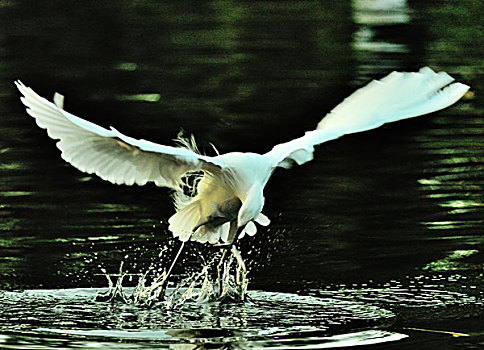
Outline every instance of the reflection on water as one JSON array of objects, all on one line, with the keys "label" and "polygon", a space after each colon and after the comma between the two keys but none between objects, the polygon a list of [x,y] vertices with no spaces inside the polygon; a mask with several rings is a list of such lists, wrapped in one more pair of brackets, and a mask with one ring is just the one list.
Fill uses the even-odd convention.
[{"label": "reflection on water", "polygon": [[[165,334],[161,332],[139,331],[135,332],[123,331],[119,332],[113,331],[108,333],[91,332],[87,331],[81,332],[72,331],[68,332],[58,332],[54,330],[44,329],[48,333],[43,335],[42,343],[37,338],[21,335],[0,335],[0,343],[11,349],[20,349],[27,344],[36,344],[43,346],[83,349],[89,349],[100,344],[99,340],[91,341],[75,340],[75,336],[94,336],[102,340],[101,344],[104,349],[135,349],[148,347],[152,349],[162,348],[177,349],[197,349],[214,348],[234,345],[229,342],[224,345],[207,341],[195,342],[199,340],[203,340],[204,330],[197,334],[203,337],[194,338],[192,342],[187,342],[188,334],[181,332],[184,336],[184,343],[178,342],[174,344],[159,343],[159,339]],[[365,345],[371,345],[397,341],[406,338],[406,335],[392,332],[377,330],[369,330],[346,334],[322,337],[312,335],[306,339],[294,338],[282,338],[276,341],[245,341],[237,343],[237,349],[300,349],[315,348],[319,349],[334,348],[341,348]],[[132,339],[139,339],[140,335],[144,342],[150,342],[147,346],[142,343],[131,343]],[[113,337],[127,339],[126,343],[108,341]],[[211,335],[216,333],[219,338],[225,338],[226,334],[211,331]],[[69,340],[55,339],[56,334],[69,338]],[[174,331],[167,334],[177,334]]]},{"label": "reflection on water", "polygon": [[357,0],[353,2],[353,19],[358,29],[354,32],[352,45],[358,62],[358,80],[356,80],[358,86],[363,84],[376,74],[386,74],[386,72],[393,70],[406,70],[408,63],[401,59],[411,52],[411,45],[415,43],[415,39],[411,33],[419,29],[412,22],[412,13],[406,0],[398,0],[394,1],[382,0]]},{"label": "reflection on water", "polygon": [[[266,345],[304,341],[306,337],[318,337],[318,342],[325,343],[359,344],[372,341],[376,343],[401,339],[407,336],[392,332],[380,331],[358,334],[349,331],[363,326],[380,327],[391,324],[394,320],[394,314],[378,307],[343,299],[321,298],[291,294],[254,291],[248,293],[249,301],[245,303],[205,303],[187,302],[183,308],[171,311],[161,305],[150,308],[145,308],[131,304],[117,303],[102,303],[93,301],[97,293],[107,291],[98,289],[67,289],[65,290],[27,290],[23,292],[1,292],[0,297],[0,331],[16,335],[64,335],[92,339],[155,340],[173,343],[181,341],[186,342],[229,344],[236,342],[251,348],[261,341]],[[337,331],[348,333],[334,338],[329,336]],[[271,341],[267,339],[279,339],[279,341]],[[167,292],[169,296],[173,289]]]},{"label": "reflection on water", "polygon": [[[266,191],[266,207],[273,224],[266,230],[241,242],[241,252],[249,267],[249,289],[283,291],[358,303],[358,307],[391,310],[395,331],[377,330],[376,338],[405,333],[399,327],[454,330],[472,334],[465,342],[474,345],[482,341],[482,290],[484,191],[483,91],[484,47],[480,42],[483,2],[454,0],[444,2],[392,0],[265,2],[200,1],[196,6],[189,2],[113,1],[69,4],[55,0],[28,3],[12,0],[0,4],[0,290],[105,286],[103,270],[116,271],[122,260],[134,275],[156,263],[161,271],[176,252],[177,244],[170,237],[165,220],[173,213],[168,192],[150,185],[142,188],[117,187],[81,173],[62,162],[54,145],[23,111],[11,81],[20,78],[47,97],[57,90],[66,96],[66,109],[104,126],[112,125],[132,136],[169,144],[181,128],[195,134],[200,145],[210,154],[210,141],[221,151],[268,151],[274,144],[302,134],[313,127],[325,113],[357,87],[392,70],[414,70],[426,65],[445,71],[472,86],[472,93],[449,110],[329,143],[319,148],[313,163],[275,174]],[[142,322],[156,316],[145,310],[119,310],[116,306],[96,304],[97,310],[74,307],[63,325],[52,325],[66,310],[41,296],[35,303],[48,316],[39,328],[67,331],[111,330],[113,318],[143,333],[130,317]],[[296,314],[300,304],[269,304],[279,294],[267,294],[267,305],[222,306],[223,312],[196,315],[211,320],[203,327],[216,328],[216,322],[229,322],[234,330],[259,319],[258,330],[269,329],[274,321],[288,320],[279,331],[307,323]],[[73,335],[0,335],[0,346],[88,346]],[[173,274],[176,282],[198,270],[217,250],[191,243]],[[251,343],[258,346],[300,347],[322,345],[354,333],[352,321],[340,335],[304,333],[277,343]],[[2,299],[10,310],[17,310],[17,318],[8,318],[8,324],[21,328],[33,300],[16,293]],[[421,335],[418,343],[447,344],[446,338]],[[350,315],[335,304],[329,320]],[[111,313],[105,324],[97,312],[104,307]],[[188,340],[194,334],[189,325],[180,327]],[[327,327],[324,315],[309,326]],[[413,332],[401,343],[413,349]],[[167,320],[179,324],[187,320],[173,314]],[[372,337],[372,332],[363,330],[357,341]],[[120,344],[104,342],[102,346],[119,348]],[[280,312],[273,320],[269,305]],[[166,260],[158,258],[160,250],[165,248]],[[214,337],[234,336],[217,333]]]}]

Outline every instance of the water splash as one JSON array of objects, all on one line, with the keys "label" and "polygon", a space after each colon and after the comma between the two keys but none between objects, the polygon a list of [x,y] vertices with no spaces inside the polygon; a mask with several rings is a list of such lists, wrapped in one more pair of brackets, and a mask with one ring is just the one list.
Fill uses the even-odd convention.
[{"label": "water splash", "polygon": [[[96,295],[96,301],[111,302],[119,301],[128,304],[152,306],[159,303],[169,309],[182,308],[186,302],[191,301],[198,303],[204,303],[216,301],[227,301],[242,302],[246,300],[248,282],[246,269],[242,260],[233,254],[217,263],[219,257],[218,255],[202,266],[201,270],[192,274],[178,283],[177,287],[167,294],[168,278],[179,255],[178,253],[169,269],[163,269],[161,273],[152,266],[143,274],[136,274],[139,278],[136,286],[129,294],[123,286],[124,277],[131,275],[123,271],[124,262],[121,262],[118,274],[108,274],[106,270],[101,269],[108,282],[108,289]],[[223,251],[222,258],[227,253]]]}]

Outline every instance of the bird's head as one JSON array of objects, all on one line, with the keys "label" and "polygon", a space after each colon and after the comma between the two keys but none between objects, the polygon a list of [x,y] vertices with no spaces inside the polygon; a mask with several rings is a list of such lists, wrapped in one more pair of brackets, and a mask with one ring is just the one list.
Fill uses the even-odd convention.
[{"label": "bird's head", "polygon": [[254,221],[258,217],[261,212],[264,205],[263,187],[259,184],[254,184],[249,190],[245,199],[242,200],[242,205],[238,213],[237,224],[237,230],[239,234],[249,222]]}]

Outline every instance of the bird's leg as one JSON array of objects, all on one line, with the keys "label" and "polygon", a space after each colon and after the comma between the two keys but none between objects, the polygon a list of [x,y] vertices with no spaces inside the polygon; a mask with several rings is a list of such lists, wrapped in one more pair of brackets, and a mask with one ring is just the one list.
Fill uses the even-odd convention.
[{"label": "bird's leg", "polygon": [[184,243],[183,241],[177,253],[168,270],[164,275],[162,279],[159,283],[159,288],[161,288],[161,291],[159,295],[159,298],[163,298],[166,292],[166,287],[167,281],[170,276],[173,269],[185,245],[185,241]]},{"label": "bird's leg", "polygon": [[171,273],[172,270],[179,257],[180,256],[183,249],[185,245],[185,242],[182,242],[176,256],[175,257],[167,273],[167,277],[164,279],[167,279]]},{"label": "bird's leg", "polygon": [[226,243],[217,245],[223,249],[224,249],[221,257],[220,261],[217,266],[217,277],[218,291],[219,297],[222,296],[223,281],[224,269],[225,271],[224,265],[227,255],[228,250],[232,247],[233,243],[237,237],[238,233],[237,227],[237,223],[234,219],[230,223],[229,232]]},{"label": "bird's leg", "polygon": [[217,278],[218,290],[219,298],[222,294],[222,290],[223,286],[222,280],[223,276],[223,269],[224,263],[226,259],[228,249],[227,249],[224,247],[222,255],[220,260],[217,266]]},{"label": "bird's leg", "polygon": [[227,244],[219,245],[224,248],[220,261],[217,266],[218,287],[218,291],[219,297],[222,297],[224,293],[223,289],[224,285],[223,286],[224,277],[230,272],[224,270],[228,268],[225,264],[228,255],[227,253],[229,249],[231,254],[233,255],[237,262],[237,267],[235,273],[235,278],[236,284],[239,290],[239,295],[242,300],[244,300],[245,288],[245,278],[247,270],[245,264],[243,260],[240,252],[235,245],[235,242],[239,236],[244,227],[238,229],[236,221],[230,221],[230,230],[227,241]]},{"label": "bird's leg", "polygon": [[236,233],[232,241],[231,248],[231,253],[235,258],[237,262],[237,266],[235,274],[236,281],[236,285],[239,290],[238,293],[241,300],[245,300],[245,279],[247,271],[246,266],[243,260],[240,252],[237,248],[234,243],[238,238],[244,227],[236,228]]},{"label": "bird's leg", "polygon": [[232,245],[231,248],[231,252],[234,256],[236,260],[238,263],[238,269],[239,269],[245,273],[247,272],[245,264],[243,260],[240,252],[235,245]]},{"label": "bird's leg", "polygon": [[235,242],[238,238],[244,227],[240,228],[236,229],[236,233],[232,239],[230,248],[231,252],[235,258],[238,263],[238,266],[242,268],[245,274],[246,270],[246,267],[240,252],[235,245]]},{"label": "bird's leg", "polygon": [[246,277],[247,271],[246,266],[243,260],[240,252],[236,247],[234,244],[231,248],[231,252],[235,258],[237,262],[236,277],[236,284],[238,289],[239,289],[238,293],[242,302],[245,298],[246,286]]}]

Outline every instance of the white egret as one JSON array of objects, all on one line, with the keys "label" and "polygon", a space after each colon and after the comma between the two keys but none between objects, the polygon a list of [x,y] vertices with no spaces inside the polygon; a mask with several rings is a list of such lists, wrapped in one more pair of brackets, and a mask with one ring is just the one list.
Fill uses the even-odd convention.
[{"label": "white egret", "polygon": [[[300,165],[313,159],[314,146],[348,134],[374,129],[384,124],[437,111],[452,105],[465,94],[469,86],[459,83],[451,83],[455,80],[445,72],[437,73],[426,67],[414,73],[394,72],[379,80],[375,80],[353,93],[321,120],[315,129],[294,140],[274,146],[269,152],[263,154],[236,152],[211,157],[200,154],[191,140],[178,139],[180,146],[176,147],[162,145],[129,137],[113,128],[107,129],[70,114],[63,109],[63,97],[56,93],[53,104],[17,80],[16,85],[22,95],[21,99],[28,112],[40,127],[46,129],[49,136],[57,141],[63,159],[80,170],[116,184],[143,185],[149,182],[176,190],[173,195],[176,212],[169,220],[169,230],[183,242],[190,240],[231,245],[237,237],[255,234],[257,230],[254,222],[267,226],[270,221],[262,212],[264,204],[264,187],[276,168],[289,168],[294,164]],[[189,185],[192,195],[186,194],[186,177],[191,174],[197,178]]]}]

